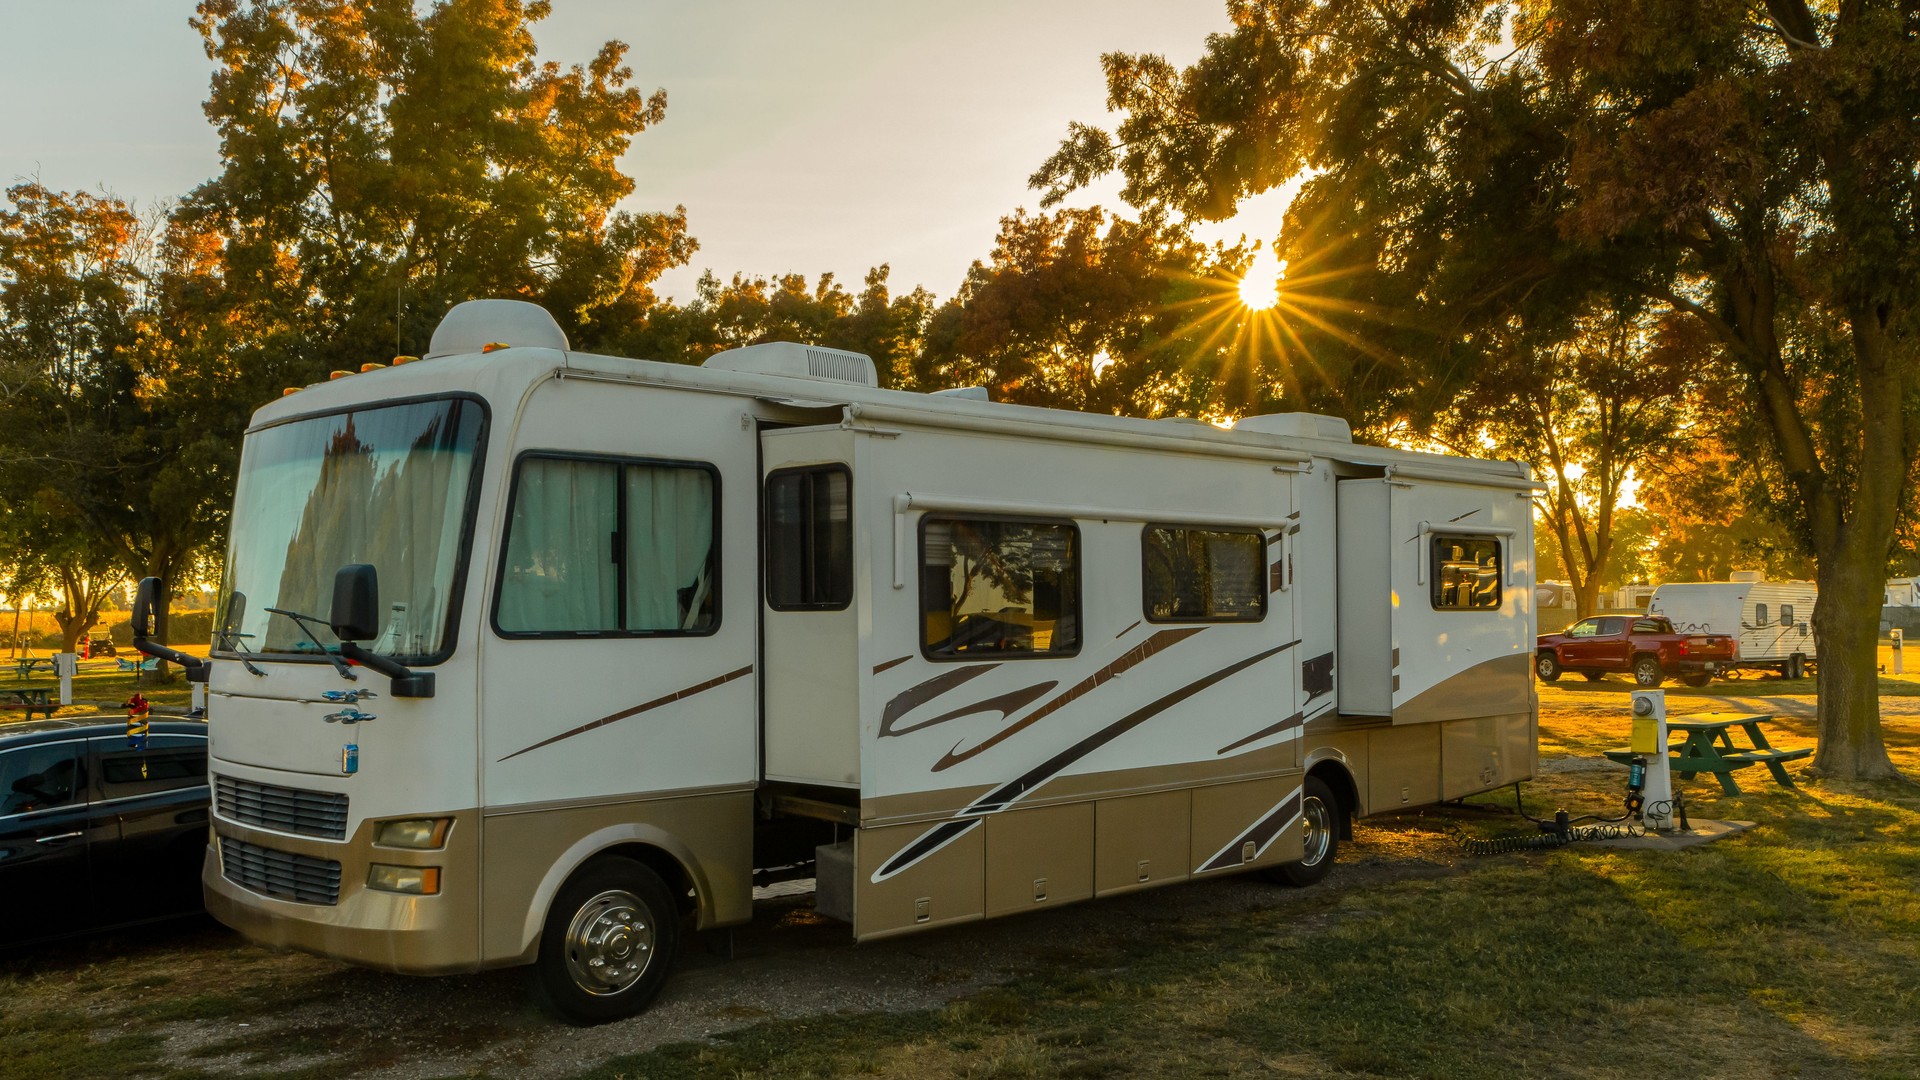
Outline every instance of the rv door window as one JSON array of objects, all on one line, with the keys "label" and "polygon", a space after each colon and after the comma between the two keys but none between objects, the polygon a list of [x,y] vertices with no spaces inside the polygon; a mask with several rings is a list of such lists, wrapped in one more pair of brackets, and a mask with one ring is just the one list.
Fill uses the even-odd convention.
[{"label": "rv door window", "polygon": [[1143,603],[1146,620],[1156,622],[1256,621],[1265,617],[1265,542],[1262,535],[1255,530],[1187,529],[1149,525],[1143,531]]},{"label": "rv door window", "polygon": [[767,603],[774,610],[837,610],[846,608],[851,601],[852,557],[850,510],[850,472],[843,465],[777,471],[768,477],[766,488],[766,551]]},{"label": "rv door window", "polygon": [[1431,539],[1430,560],[1431,605],[1436,610],[1495,610],[1502,605],[1502,569],[1501,540],[1487,536],[1454,536],[1435,534]]},{"label": "rv door window", "polygon": [[1074,655],[1079,649],[1079,559],[1077,530],[1073,525],[930,515],[921,522],[922,647],[928,659],[1031,658]]},{"label": "rv door window", "polygon": [[517,468],[494,623],[502,635],[572,637],[710,633],[717,624],[717,509],[714,472],[707,466],[527,455]]}]

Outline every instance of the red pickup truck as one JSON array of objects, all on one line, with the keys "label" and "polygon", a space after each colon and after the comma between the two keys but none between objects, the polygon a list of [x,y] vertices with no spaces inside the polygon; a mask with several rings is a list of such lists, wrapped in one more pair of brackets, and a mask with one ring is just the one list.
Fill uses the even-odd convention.
[{"label": "red pickup truck", "polygon": [[1544,634],[1537,637],[1535,671],[1542,681],[1555,682],[1564,671],[1578,672],[1590,681],[1599,681],[1607,672],[1630,673],[1639,687],[1659,686],[1669,674],[1677,674],[1688,686],[1706,686],[1716,673],[1731,666],[1737,659],[1737,639],[1725,634],[1678,634],[1666,618],[1653,616],[1605,615],[1582,619],[1558,634]]}]

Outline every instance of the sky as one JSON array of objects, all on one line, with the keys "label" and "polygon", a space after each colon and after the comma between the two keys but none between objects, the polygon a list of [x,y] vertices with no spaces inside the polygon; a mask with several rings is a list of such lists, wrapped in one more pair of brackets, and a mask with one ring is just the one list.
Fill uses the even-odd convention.
[{"label": "sky", "polygon": [[[637,137],[622,166],[637,187],[622,207],[642,212],[684,205],[700,249],[689,266],[670,271],[657,290],[687,300],[701,271],[757,274],[830,272],[853,289],[871,266],[888,263],[896,292],[923,284],[943,299],[955,293],[972,261],[989,255],[1000,218],[1040,200],[1025,180],[1058,145],[1072,119],[1109,126],[1099,56],[1106,51],[1156,52],[1181,65],[1199,57],[1206,35],[1229,28],[1223,0],[986,0],[960,4],[862,0],[661,2],[657,0],[553,0],[553,14],[533,29],[543,59],[584,64],[609,38],[627,42],[636,86],[668,91],[667,119]],[[0,100],[15,104],[0,114],[0,181],[36,178],[55,189],[105,190],[144,207],[184,193],[219,170],[217,141],[201,110],[211,70],[184,0],[0,0],[10,48],[0,71]],[[1234,221],[1195,229],[1202,240],[1269,239],[1278,231],[1284,195],[1251,199]],[[1121,208],[1118,183],[1109,179],[1070,203]]]}]

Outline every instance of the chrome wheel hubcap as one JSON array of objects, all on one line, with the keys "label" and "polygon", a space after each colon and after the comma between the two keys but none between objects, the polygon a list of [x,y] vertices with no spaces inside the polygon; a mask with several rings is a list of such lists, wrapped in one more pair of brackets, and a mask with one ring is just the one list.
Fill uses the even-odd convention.
[{"label": "chrome wheel hubcap", "polygon": [[1303,845],[1302,865],[1315,866],[1325,858],[1329,850],[1332,834],[1332,816],[1327,804],[1317,797],[1308,797],[1304,800],[1302,809]]},{"label": "chrome wheel hubcap", "polygon": [[573,916],[566,935],[566,960],[568,971],[577,985],[592,995],[616,994],[634,985],[646,971],[655,949],[655,932],[647,909],[634,894],[624,890],[606,890],[587,901]]}]

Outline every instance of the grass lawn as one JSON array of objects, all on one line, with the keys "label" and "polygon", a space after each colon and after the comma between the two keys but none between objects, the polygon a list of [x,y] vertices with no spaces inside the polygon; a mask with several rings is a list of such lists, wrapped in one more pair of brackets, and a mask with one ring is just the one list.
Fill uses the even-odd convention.
[{"label": "grass lawn", "polygon": [[[157,682],[154,674],[139,675],[121,671],[114,657],[80,661],[73,683],[74,705],[55,712],[58,717],[78,716],[120,711],[120,705],[137,690],[153,705],[183,711],[189,706],[191,690],[179,668],[172,665],[169,682]],[[59,679],[45,669],[36,670],[32,675],[20,677],[11,662],[0,662],[0,691],[25,687],[43,687],[51,691],[57,701]],[[181,652],[205,657],[209,646],[202,644],[179,646]],[[130,662],[141,658],[130,649],[122,649],[119,657]],[[0,723],[21,717],[18,713],[0,712]]]},{"label": "grass lawn", "polygon": [[[1920,1064],[1920,787],[1813,782],[1783,790],[1756,767],[1738,774],[1745,794],[1729,798],[1706,776],[1684,785],[1693,817],[1757,821],[1741,836],[1671,854],[1576,845],[1556,851],[1478,858],[1462,855],[1454,835],[1493,836],[1532,828],[1510,813],[1512,790],[1425,812],[1363,821],[1328,883],[1301,891],[1223,880],[880,943],[805,953],[774,928],[774,964],[690,960],[667,999],[726,987],[764,999],[806,999],[808,964],[909,957],[940,967],[942,978],[992,952],[1014,975],[939,1007],[894,1012],[854,1010],[838,997],[804,1001],[791,1020],[739,1004],[705,1006],[704,1039],[627,1052],[646,1043],[647,1017],[587,1033],[561,1028],[524,1010],[510,974],[415,981],[252,949],[212,929],[62,948],[0,963],[0,1080],[52,1076],[337,1076],[394,1066],[400,1075],[644,1077],[1083,1077],[1239,1076],[1466,1077],[1916,1077]],[[1594,756],[1626,741],[1628,683],[1615,679],[1542,688],[1541,777],[1524,787],[1528,812],[1616,813],[1625,771]],[[1776,746],[1810,742],[1811,684],[1748,680],[1734,693],[1669,688],[1672,713],[1760,704],[1781,715]],[[1920,710],[1889,694],[1886,732],[1897,763],[1920,777]]]}]

